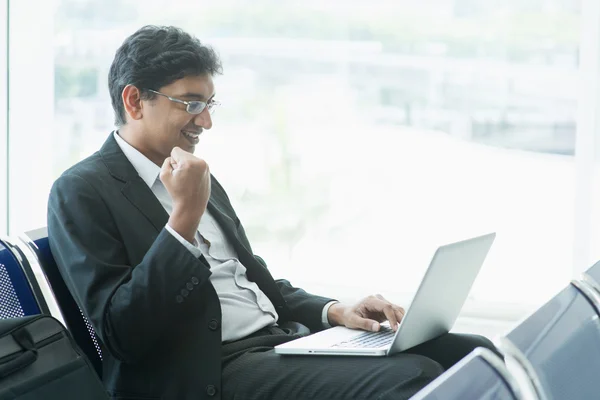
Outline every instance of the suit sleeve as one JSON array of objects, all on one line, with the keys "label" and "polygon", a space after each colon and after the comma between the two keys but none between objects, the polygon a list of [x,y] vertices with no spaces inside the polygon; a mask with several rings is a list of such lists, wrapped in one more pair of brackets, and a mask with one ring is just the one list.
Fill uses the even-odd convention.
[{"label": "suit sleeve", "polygon": [[[130,266],[124,243],[111,212],[97,191],[82,177],[72,174],[64,175],[55,182],[50,194],[48,210],[48,229],[51,249],[65,281],[78,304],[91,321],[103,343],[116,358],[128,363],[136,363],[175,325],[184,322],[192,312],[200,314],[205,291],[213,289],[207,284],[211,271],[200,259],[196,258],[175,238],[164,227],[139,264]],[[195,286],[186,297],[180,295],[181,291],[189,282]]]},{"label": "suit sleeve", "polygon": [[309,328],[311,332],[322,331],[325,327],[322,320],[323,308],[329,303],[336,300],[311,294],[300,288],[293,287],[289,281],[282,279],[276,280],[279,289],[283,296],[290,311],[290,320],[296,321],[301,323]]}]

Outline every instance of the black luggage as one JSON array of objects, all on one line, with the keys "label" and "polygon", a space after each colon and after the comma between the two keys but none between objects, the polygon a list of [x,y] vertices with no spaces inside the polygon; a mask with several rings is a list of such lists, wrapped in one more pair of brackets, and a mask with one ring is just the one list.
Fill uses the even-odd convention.
[{"label": "black luggage", "polygon": [[52,400],[56,399],[67,400],[107,400],[108,395],[89,361],[74,341],[69,333],[59,321],[47,315],[35,315],[26,317],[0,320],[0,400]]}]

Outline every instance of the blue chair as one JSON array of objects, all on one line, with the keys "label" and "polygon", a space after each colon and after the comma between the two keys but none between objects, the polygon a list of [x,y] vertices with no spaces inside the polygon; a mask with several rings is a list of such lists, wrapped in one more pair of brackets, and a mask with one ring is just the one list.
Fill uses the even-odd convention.
[{"label": "blue chair", "polygon": [[599,398],[600,389],[600,321],[598,317],[598,310],[588,296],[593,295],[589,289],[574,281],[521,323],[507,335],[498,341],[498,347],[507,357],[516,360],[527,374],[539,399],[571,400]]},{"label": "blue chair", "polygon": [[50,313],[29,264],[21,251],[8,239],[0,239],[0,319],[14,318],[43,313]]},{"label": "blue chair", "polygon": [[477,348],[458,363],[437,378],[414,396],[410,400],[455,400],[474,399],[517,400],[521,399],[521,391],[516,381],[505,367],[503,361],[495,354],[486,348]]},{"label": "blue chair", "polygon": [[25,233],[19,236],[21,243],[20,247],[24,252],[28,252],[35,261],[46,278],[50,286],[64,320],[66,326],[77,343],[93,365],[100,378],[102,377],[102,350],[94,329],[75,301],[65,283],[53,257],[49,244],[47,232],[47,228],[42,228]]}]

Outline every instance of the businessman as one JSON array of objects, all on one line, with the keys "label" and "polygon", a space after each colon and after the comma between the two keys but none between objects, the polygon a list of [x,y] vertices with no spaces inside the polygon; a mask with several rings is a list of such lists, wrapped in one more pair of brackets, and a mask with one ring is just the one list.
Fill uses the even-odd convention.
[{"label": "businessman", "polygon": [[494,348],[488,340],[477,336],[448,334],[393,357],[287,357],[274,354],[273,347],[307,333],[298,328],[304,326],[313,332],[337,325],[376,331],[386,319],[396,328],[405,311],[377,294],[349,305],[293,287],[287,280],[274,280],[261,257],[254,255],[244,229],[225,192],[203,159],[193,154],[201,134],[212,127],[211,111],[217,106],[213,77],[221,72],[220,62],[214,51],[178,28],[145,26],[126,39],[117,51],[110,68],[108,84],[118,129],[110,133],[99,151],[65,171],[52,187],[48,211],[48,229],[51,248],[61,272],[76,301],[95,328],[103,353],[103,381],[111,397],[119,399],[407,399],[477,346]]}]

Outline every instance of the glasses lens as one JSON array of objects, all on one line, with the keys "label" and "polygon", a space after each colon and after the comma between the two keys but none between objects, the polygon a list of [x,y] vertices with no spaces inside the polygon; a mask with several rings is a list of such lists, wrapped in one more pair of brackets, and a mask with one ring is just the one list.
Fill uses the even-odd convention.
[{"label": "glasses lens", "polygon": [[192,101],[188,103],[187,109],[188,113],[193,114],[198,114],[202,112],[206,106],[206,104],[202,102],[196,101]]},{"label": "glasses lens", "polygon": [[211,115],[215,112],[216,108],[222,103],[220,103],[216,101],[212,101],[207,107],[208,107],[208,110]]}]

